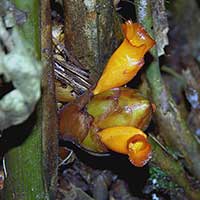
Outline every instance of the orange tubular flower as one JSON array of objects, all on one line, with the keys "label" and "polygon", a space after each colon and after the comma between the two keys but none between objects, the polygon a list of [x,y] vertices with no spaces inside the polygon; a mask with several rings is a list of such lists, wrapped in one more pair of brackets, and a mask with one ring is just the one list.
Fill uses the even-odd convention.
[{"label": "orange tubular flower", "polygon": [[116,152],[129,155],[129,160],[130,160],[132,164],[138,167],[142,167],[143,166],[150,160],[151,156],[151,145],[148,143],[146,134],[144,133],[139,129],[133,127],[125,126],[119,126],[117,127],[107,128],[97,133],[102,143],[109,149]]},{"label": "orange tubular flower", "polygon": [[112,88],[119,87],[125,84],[131,80],[137,73],[142,66],[143,66],[144,62],[143,58],[145,54],[155,43],[153,39],[147,33],[142,26],[129,20],[124,24],[122,25],[122,29],[124,33],[125,37],[124,41],[120,46],[113,54],[107,64],[100,79],[99,80],[96,87],[93,92],[95,95],[102,92]]}]

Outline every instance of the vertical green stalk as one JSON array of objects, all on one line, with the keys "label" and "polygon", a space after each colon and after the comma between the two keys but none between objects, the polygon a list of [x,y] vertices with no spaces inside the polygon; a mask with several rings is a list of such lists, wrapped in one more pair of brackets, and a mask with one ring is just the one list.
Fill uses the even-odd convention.
[{"label": "vertical green stalk", "polygon": [[[146,76],[151,90],[152,99],[156,105],[157,109],[155,114],[160,134],[167,144],[173,148],[178,151],[183,155],[187,167],[200,181],[200,146],[194,137],[194,136],[188,128],[176,105],[171,96],[167,90],[161,76],[156,48],[154,48],[151,52],[154,58],[154,60],[149,66],[146,72]],[[136,8],[138,20],[152,36],[157,33],[153,33],[153,28],[152,30],[153,25],[151,9],[151,0],[136,0]]]},{"label": "vertical green stalk", "polygon": [[[153,93],[152,95],[153,99],[158,99],[164,88],[163,80],[162,80],[159,66],[159,62],[156,48],[154,47],[151,51],[151,53],[153,57],[153,62],[149,65],[147,70],[146,72],[146,76]],[[137,0],[136,6],[137,18],[139,22],[140,23],[144,26],[148,33],[154,38],[153,28],[153,24],[151,11],[150,0]]]},{"label": "vertical green stalk", "polygon": [[30,0],[26,1],[20,0],[12,0],[12,1],[16,6],[19,9],[27,13],[27,20],[23,25],[23,26],[19,28],[19,30],[24,38],[32,45],[33,49],[39,59],[41,57],[40,50],[40,1],[38,0]]},{"label": "vertical green stalk", "polygon": [[[4,199],[9,200],[13,199],[22,200],[35,200],[39,199],[43,200],[48,199],[48,194],[45,187],[43,175],[42,160],[42,136],[41,131],[42,129],[41,124],[42,114],[41,103],[37,110],[37,116],[36,123],[26,139],[23,144],[9,151],[6,155],[6,164],[8,173],[8,177],[6,180],[6,185],[4,191]],[[40,11],[39,0],[30,0],[26,1],[20,0],[14,0],[13,2],[15,3],[17,8],[27,12],[28,18],[26,22],[23,26],[19,28],[22,35],[30,44],[35,52],[38,58],[40,58],[40,29],[39,22]],[[17,133],[13,132],[13,134],[21,134],[16,132]]]}]

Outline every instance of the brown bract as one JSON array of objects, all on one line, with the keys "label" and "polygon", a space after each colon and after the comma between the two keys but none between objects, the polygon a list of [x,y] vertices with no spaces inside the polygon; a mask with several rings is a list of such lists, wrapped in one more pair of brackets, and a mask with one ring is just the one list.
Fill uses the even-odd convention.
[{"label": "brown bract", "polygon": [[62,139],[72,140],[81,143],[82,141],[86,136],[88,132],[90,125],[91,117],[84,111],[84,107],[89,100],[90,99],[90,95],[87,93],[86,93],[75,101],[68,104],[63,107],[59,112],[59,127],[61,135],[64,138]]}]

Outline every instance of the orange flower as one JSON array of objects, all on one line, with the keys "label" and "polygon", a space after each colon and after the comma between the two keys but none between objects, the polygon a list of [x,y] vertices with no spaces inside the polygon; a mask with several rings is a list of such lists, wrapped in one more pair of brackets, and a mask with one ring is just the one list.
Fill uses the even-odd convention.
[{"label": "orange flower", "polygon": [[148,34],[140,24],[134,23],[130,20],[121,26],[124,33],[125,37],[124,41],[119,47],[113,54],[109,60],[105,68],[101,77],[98,82],[96,87],[93,91],[94,95],[102,92],[112,88],[119,87],[125,84],[131,80],[137,73],[142,66],[143,66],[144,62],[143,58],[145,54],[155,43],[154,41]]},{"label": "orange flower", "polygon": [[129,160],[130,160],[132,164],[138,167],[142,167],[143,166],[148,162],[151,157],[151,145],[148,143],[146,134],[144,133],[139,129],[133,127],[127,126],[119,126],[117,127],[107,128],[97,133],[102,143],[109,149],[116,152],[129,155]]},{"label": "orange flower", "polygon": [[129,159],[133,165],[138,166],[136,167],[140,167],[144,166],[150,159],[151,157],[151,146],[148,142],[146,138],[142,135],[138,134],[129,139],[127,144],[128,150]]}]

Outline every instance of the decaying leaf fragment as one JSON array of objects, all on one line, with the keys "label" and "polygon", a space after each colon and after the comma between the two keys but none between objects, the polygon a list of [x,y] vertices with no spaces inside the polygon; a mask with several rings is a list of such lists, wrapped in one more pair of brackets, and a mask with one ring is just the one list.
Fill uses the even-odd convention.
[{"label": "decaying leaf fragment", "polygon": [[55,87],[56,91],[56,99],[60,102],[68,102],[75,99],[75,97],[76,97],[84,92],[91,87],[91,86],[89,78],[89,71],[85,70],[79,62],[72,56],[70,54],[66,48],[65,49],[64,40],[64,26],[59,22],[57,22],[53,25],[52,30],[52,36],[54,47],[53,63],[56,81]]},{"label": "decaying leaf fragment", "polygon": [[[0,34],[0,38],[4,46],[0,46],[0,54],[1,58],[0,63],[0,74],[2,75],[6,82],[12,82],[15,89],[3,96],[0,101],[0,130],[3,130],[13,125],[16,125],[26,120],[30,115],[34,109],[35,105],[40,97],[40,87],[41,67],[40,63],[30,53],[31,49],[23,39],[19,35],[16,29],[13,29],[12,35],[8,34],[6,30],[3,26],[2,20],[1,18],[0,29],[7,33],[8,38],[6,41]],[[7,41],[12,41],[13,46],[9,47],[8,48]],[[5,48],[9,49],[8,53],[3,51],[4,47]]]}]

